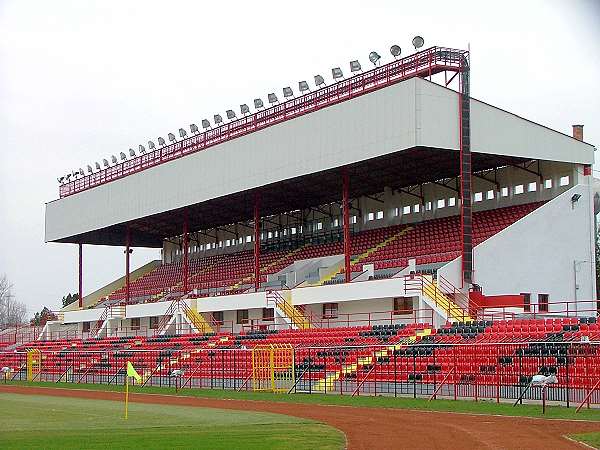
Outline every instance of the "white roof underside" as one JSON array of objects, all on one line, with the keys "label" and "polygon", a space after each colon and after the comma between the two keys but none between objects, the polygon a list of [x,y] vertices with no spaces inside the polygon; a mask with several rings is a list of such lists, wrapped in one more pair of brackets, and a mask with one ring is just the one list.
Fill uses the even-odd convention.
[{"label": "white roof underside", "polygon": [[[46,204],[46,241],[55,241],[102,228],[284,180],[357,162],[419,146],[458,150],[458,93],[418,77],[274,126],[97,187]],[[479,101],[471,99],[471,143],[473,152],[584,164],[593,164],[595,147]]]}]

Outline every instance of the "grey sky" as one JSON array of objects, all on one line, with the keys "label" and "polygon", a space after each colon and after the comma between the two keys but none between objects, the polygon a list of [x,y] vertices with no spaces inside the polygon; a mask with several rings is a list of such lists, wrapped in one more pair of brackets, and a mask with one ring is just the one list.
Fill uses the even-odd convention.
[{"label": "grey sky", "polygon": [[[0,274],[7,274],[19,299],[27,304],[30,314],[46,305],[56,310],[63,294],[77,290],[77,250],[75,245],[44,244],[44,203],[58,197],[57,176],[142,143],[224,111],[281,88],[320,73],[329,76],[331,66],[347,66],[349,60],[358,58],[366,65],[368,52],[375,49],[388,60],[390,44],[397,43],[409,54],[411,37],[420,33],[429,44],[465,48],[470,42],[472,53],[472,96],[568,134],[573,123],[585,123],[585,140],[597,146],[600,142],[600,0],[472,2],[449,1],[407,2],[305,1],[301,2],[67,1],[0,0]],[[85,247],[85,292],[89,292],[123,274],[123,248]],[[135,250],[133,261],[134,268],[158,256],[158,251]]]}]

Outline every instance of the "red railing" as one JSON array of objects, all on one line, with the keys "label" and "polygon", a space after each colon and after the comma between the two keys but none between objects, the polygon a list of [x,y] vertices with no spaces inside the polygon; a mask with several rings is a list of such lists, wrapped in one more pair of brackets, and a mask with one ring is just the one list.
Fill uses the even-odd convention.
[{"label": "red railing", "polygon": [[196,135],[113,166],[64,184],[59,187],[59,194],[61,198],[101,185],[190,154],[300,116],[368,93],[416,76],[430,76],[443,71],[459,71],[461,67],[461,59],[469,53],[461,50],[439,47],[433,47],[354,76],[293,99]]}]

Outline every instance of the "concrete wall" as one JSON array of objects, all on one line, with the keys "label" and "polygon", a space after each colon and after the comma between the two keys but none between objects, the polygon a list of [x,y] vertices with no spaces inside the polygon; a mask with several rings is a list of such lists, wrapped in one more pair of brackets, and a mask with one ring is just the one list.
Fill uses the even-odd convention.
[{"label": "concrete wall", "polygon": [[[538,294],[549,294],[549,303],[579,300],[579,309],[595,309],[595,305],[588,301],[595,298],[595,263],[593,229],[593,203],[590,186],[580,183],[527,216],[476,247],[474,251],[475,282],[482,286],[484,294],[491,295],[531,293],[531,304],[537,304]],[[460,285],[460,257],[442,268],[438,273],[456,285]],[[576,193],[582,196],[577,203],[572,204],[571,197]],[[564,307],[556,305],[549,310],[557,311]],[[575,289],[575,277],[580,288]]]}]

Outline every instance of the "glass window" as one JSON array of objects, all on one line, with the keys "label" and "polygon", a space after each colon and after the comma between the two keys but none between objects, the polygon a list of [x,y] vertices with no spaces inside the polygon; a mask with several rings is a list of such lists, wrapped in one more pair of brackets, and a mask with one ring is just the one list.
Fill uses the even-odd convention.
[{"label": "glass window", "polygon": [[569,185],[570,181],[570,180],[569,176],[563,176],[562,178],[561,176],[559,183],[561,187]]},{"label": "glass window", "polygon": [[131,329],[134,330],[139,330],[140,328],[140,318],[132,318],[131,321]]},{"label": "glass window", "polygon": [[440,199],[438,200],[437,201],[437,208],[440,209],[444,208],[445,206],[445,199]]},{"label": "glass window", "polygon": [[452,197],[448,199],[448,206],[450,207],[454,207],[456,204],[456,198],[454,197]]},{"label": "glass window", "polygon": [[483,194],[482,192],[478,192],[474,194],[474,201],[477,202],[481,202],[483,199]]},{"label": "glass window", "polygon": [[394,315],[401,315],[412,314],[413,310],[413,302],[412,298],[408,297],[397,297],[393,299],[393,311]]},{"label": "glass window", "polygon": [[159,319],[159,317],[157,316],[151,316],[150,319],[150,329],[154,329],[152,330],[158,329]]},{"label": "glass window", "polygon": [[545,180],[544,181],[544,186],[547,190],[548,189],[552,188],[552,179],[547,179]]},{"label": "glass window", "polygon": [[515,195],[518,195],[523,193],[524,191],[524,186],[521,184],[515,186],[514,191]]},{"label": "glass window", "polygon": [[218,325],[223,325],[224,321],[224,315],[223,311],[216,311],[212,313],[213,322]]},{"label": "glass window", "polygon": [[509,195],[509,191],[508,187],[502,187],[501,190],[501,196],[504,197],[508,197]]},{"label": "glass window", "polygon": [[486,194],[486,199],[489,200],[494,199],[495,194],[494,190],[488,190]]},{"label": "glass window", "polygon": [[376,215],[376,219],[378,220],[383,219],[384,215],[384,212],[382,211],[377,211]]},{"label": "glass window", "polygon": [[521,296],[523,296],[523,306],[524,312],[530,312],[531,310],[531,294],[529,293],[520,293]]},{"label": "glass window", "polygon": [[409,206],[404,206],[402,212],[402,213],[406,215],[406,214],[410,214],[411,210],[411,207]]},{"label": "glass window", "polygon": [[420,211],[420,204],[415,204],[413,207],[413,212],[415,213],[419,213]]},{"label": "glass window", "polygon": [[537,183],[535,182],[531,182],[529,183],[528,184],[528,192],[533,192],[537,191]]},{"label": "glass window", "polygon": [[265,321],[274,321],[274,308],[263,308],[262,311],[262,320]]},{"label": "glass window", "polygon": [[549,310],[549,294],[538,294],[538,312],[548,312]]},{"label": "glass window", "polygon": [[367,221],[373,221],[375,216],[373,212],[369,212],[367,216]]}]

